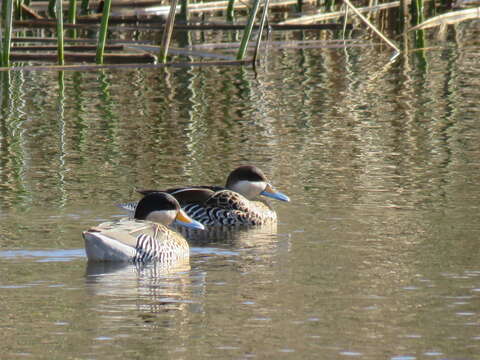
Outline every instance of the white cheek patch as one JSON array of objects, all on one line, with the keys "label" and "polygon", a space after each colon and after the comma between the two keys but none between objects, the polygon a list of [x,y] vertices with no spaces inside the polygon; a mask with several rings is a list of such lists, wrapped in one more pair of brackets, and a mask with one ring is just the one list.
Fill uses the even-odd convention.
[{"label": "white cheek patch", "polygon": [[236,191],[244,196],[248,199],[252,199],[258,196],[261,192],[265,190],[267,183],[262,181],[253,182],[251,181],[242,181],[235,183],[232,190]]},{"label": "white cheek patch", "polygon": [[154,211],[149,214],[146,219],[146,220],[158,223],[165,225],[168,225],[175,219],[176,215],[176,211],[174,210],[165,210],[161,211]]}]

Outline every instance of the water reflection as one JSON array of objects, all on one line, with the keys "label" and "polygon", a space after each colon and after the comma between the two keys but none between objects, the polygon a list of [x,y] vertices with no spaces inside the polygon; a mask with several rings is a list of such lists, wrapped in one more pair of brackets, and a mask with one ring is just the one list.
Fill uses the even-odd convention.
[{"label": "water reflection", "polygon": [[[0,168],[1,180],[0,191],[12,192],[16,201],[22,204],[24,200],[21,196],[26,192],[25,176],[27,164],[25,158],[25,146],[23,125],[25,104],[24,93],[23,91],[25,82],[22,73],[12,74],[8,72],[0,72],[0,79],[1,83],[0,104]],[[2,206],[7,206],[14,199],[10,199],[2,202]]]},{"label": "water reflection", "polygon": [[85,150],[88,132],[88,121],[85,112],[87,104],[87,98],[84,94],[83,81],[84,75],[80,72],[74,72],[72,75],[71,96],[76,100],[74,104],[71,118],[72,124],[72,130],[71,139],[72,148],[76,153],[80,155],[79,161],[82,162],[86,161],[86,154]]},{"label": "water reflection", "polygon": [[[290,353],[301,359],[317,353],[333,359],[349,356],[365,359],[416,357],[476,359],[479,349],[478,328],[479,276],[478,259],[480,158],[478,26],[460,24],[449,29],[445,40],[427,39],[442,51],[425,51],[428,67],[417,67],[416,55],[406,53],[392,64],[379,48],[270,49],[267,67],[256,76],[247,68],[201,68],[88,72],[66,72],[59,79],[57,72],[2,72],[0,133],[0,235],[1,303],[6,309],[0,353],[12,358],[28,352],[56,357],[111,358],[121,356],[152,358],[163,348],[173,358],[273,358]],[[228,171],[245,162],[260,165],[276,185],[294,198],[291,204],[274,203],[279,219],[278,227],[215,231],[192,236],[190,265],[180,269],[86,264],[81,233],[88,225],[118,217],[114,204],[132,199],[134,187],[163,188],[187,184],[224,184]],[[319,35],[306,32],[290,36],[311,39]]]},{"label": "water reflection", "polygon": [[179,231],[189,242],[195,246],[207,245],[213,243],[219,244],[232,245],[235,247],[240,247],[244,244],[253,243],[260,244],[270,241],[267,239],[274,239],[277,232],[277,224],[275,223],[258,226],[245,226],[241,225],[233,226],[214,226],[208,227],[204,230],[189,229],[184,227],[175,227],[175,230]]},{"label": "water reflection", "polygon": [[[229,266],[228,272],[257,273],[259,264],[266,264],[272,262],[274,258],[280,256],[279,251],[289,251],[290,244],[288,238],[276,236],[276,226],[248,229],[239,229],[235,232],[231,230],[224,232],[217,231],[222,241],[215,244],[219,247],[206,247],[203,238],[199,240],[201,243],[191,242],[191,262],[136,264],[103,262],[88,262],[86,269],[86,289],[92,297],[92,306],[106,314],[113,312],[111,321],[118,316],[119,312],[127,314],[131,311],[136,311],[138,316],[148,323],[160,323],[164,321],[154,314],[168,313],[174,310],[183,313],[182,317],[189,318],[191,313],[203,313],[208,280],[205,266],[214,267],[218,263],[222,267]],[[191,267],[192,260],[195,265],[193,271]],[[111,317],[105,316],[105,320]]]},{"label": "water reflection", "polygon": [[59,129],[58,128],[59,138],[59,149],[58,151],[59,155],[58,184],[58,188],[60,192],[60,196],[58,200],[59,207],[64,207],[67,201],[66,183],[65,179],[66,171],[66,162],[65,158],[67,145],[66,144],[66,139],[65,128],[66,130],[64,110],[65,106],[65,74],[62,70],[58,74],[58,90],[57,109]]},{"label": "water reflection", "polygon": [[132,310],[139,311],[138,316],[146,322],[152,322],[155,318],[152,314],[169,312],[174,310],[182,312],[198,307],[197,301],[192,298],[192,289],[202,285],[198,283],[198,279],[192,280],[190,272],[190,265],[187,259],[186,262],[139,264],[100,262],[88,262],[86,272],[86,289],[90,295],[96,296],[91,300],[96,303],[95,307],[103,312],[128,312]]}]

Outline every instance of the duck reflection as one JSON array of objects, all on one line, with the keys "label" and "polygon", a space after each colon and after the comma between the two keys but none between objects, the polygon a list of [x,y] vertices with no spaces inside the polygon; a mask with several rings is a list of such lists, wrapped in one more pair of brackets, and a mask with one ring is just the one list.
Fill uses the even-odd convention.
[{"label": "duck reflection", "polygon": [[190,264],[188,259],[183,261],[138,263],[118,262],[104,261],[96,262],[88,261],[86,271],[87,283],[93,282],[103,277],[112,276],[116,277],[120,275],[124,276],[125,275],[130,274],[128,277],[134,276],[138,278],[148,277],[151,278],[156,278],[168,274],[176,273],[190,270]]},{"label": "duck reflection", "polygon": [[174,311],[183,313],[188,312],[201,312],[201,300],[195,301],[196,288],[204,286],[204,277],[192,276],[188,259],[186,261],[169,263],[161,262],[154,262],[147,264],[104,262],[88,262],[86,270],[86,289],[99,302],[95,304],[97,310],[103,312],[107,316],[113,313],[117,316],[123,311],[126,317],[131,316],[131,311],[135,309],[137,316],[148,324],[160,319],[160,315]]},{"label": "duck reflection", "polygon": [[276,224],[268,224],[270,225],[251,227],[239,227],[235,230],[217,227],[212,232],[210,229],[207,238],[200,232],[189,232],[187,237],[191,250],[191,262],[194,269],[199,265],[206,269],[209,275],[208,269],[214,269],[218,266],[229,267],[233,273],[238,272],[242,273],[247,272],[266,271],[263,265],[275,262],[277,256],[290,250],[290,239],[288,234],[278,234]]},{"label": "duck reflection", "polygon": [[[144,264],[108,262],[88,262],[86,269],[86,288],[91,297],[92,305],[96,312],[101,313],[102,324],[111,329],[120,323],[127,323],[133,319],[152,327],[177,327],[193,319],[197,320],[205,315],[204,304],[212,282],[220,281],[218,277],[225,279],[239,272],[248,272],[265,271],[265,267],[260,265],[271,262],[278,253],[284,251],[289,242],[279,238],[276,223],[267,226],[249,227],[240,227],[233,229],[216,228],[205,236],[204,232],[192,232],[188,238],[191,252],[188,261],[175,263],[155,262]],[[225,270],[220,272],[216,271],[220,265]]]},{"label": "duck reflection", "polygon": [[254,246],[259,247],[266,243],[270,243],[275,240],[277,233],[277,224],[275,223],[263,224],[265,225],[254,226],[244,225],[226,226],[208,227],[204,230],[189,229],[182,227],[175,227],[175,229],[185,237],[191,246],[203,246],[211,244],[221,244],[234,246],[234,248],[243,247],[247,245],[250,247]]}]

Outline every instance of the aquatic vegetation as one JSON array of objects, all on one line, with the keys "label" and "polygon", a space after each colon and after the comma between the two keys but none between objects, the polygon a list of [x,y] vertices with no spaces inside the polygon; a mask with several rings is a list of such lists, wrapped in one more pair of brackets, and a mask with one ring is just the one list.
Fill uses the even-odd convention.
[{"label": "aquatic vegetation", "polygon": [[105,0],[103,7],[103,11],[102,16],[97,48],[96,55],[96,64],[103,64],[104,56],[104,52],[106,41],[110,12],[111,4],[111,0]]},{"label": "aquatic vegetation", "polygon": [[[458,11],[450,11],[442,15],[437,14],[443,9],[449,9],[450,3],[430,1],[427,9],[422,0],[386,2],[372,6],[361,7],[362,3],[345,0],[341,2],[322,2],[291,0],[252,0],[250,5],[232,0],[201,3],[190,3],[186,0],[172,0],[169,5],[157,6],[154,0],[144,0],[140,8],[135,1],[124,1],[112,4],[112,0],[91,1],[83,0],[78,5],[77,0],[69,0],[67,9],[63,9],[63,1],[51,0],[46,3],[24,3],[17,0],[4,0],[2,4],[2,43],[0,57],[2,67],[9,67],[12,61],[35,61],[39,63],[55,60],[60,65],[84,64],[125,63],[130,64],[151,63],[157,66],[192,64],[192,58],[201,58],[194,63],[211,65],[256,63],[264,29],[281,30],[338,30],[331,36],[340,36],[344,39],[347,31],[358,24],[354,19],[359,19],[394,50],[394,55],[400,53],[399,46],[383,32],[370,17],[362,15],[399,8],[398,16],[390,17],[401,24],[398,28],[400,33],[414,32],[414,47],[425,48],[425,38],[422,32],[424,28],[454,23],[479,17],[478,8]],[[209,30],[228,31],[243,30],[240,42],[234,43],[226,53],[200,53],[186,47],[180,49],[170,47],[178,33],[185,34],[187,39],[191,33]],[[56,57],[38,49],[29,48],[31,43],[45,44],[53,39],[42,36],[30,39],[28,43],[12,52],[19,39],[11,37],[15,29],[36,28],[48,29],[52,27],[56,29]],[[140,41],[126,36],[116,36],[131,31],[132,27],[141,30],[162,31],[161,43]],[[212,14],[222,12],[226,22],[213,24],[204,20],[204,14]],[[71,47],[73,42],[82,44],[86,48],[77,48],[73,53]],[[95,54],[91,53],[88,44],[96,43]],[[189,61],[179,61],[177,55],[189,57]],[[280,13],[283,20],[270,24]],[[114,50],[111,46],[119,42],[122,46]],[[112,6],[116,6],[121,10],[111,13]],[[431,19],[426,19],[426,14],[434,15]],[[196,20],[192,21],[192,14],[197,14]],[[67,28],[69,37],[63,38]],[[215,56],[215,61],[204,61]],[[110,30],[110,24],[119,25]],[[177,10],[181,14],[176,21]],[[320,23],[329,20],[335,23]],[[128,10],[135,5],[135,11]],[[293,11],[306,11],[301,14]],[[78,6],[81,14],[77,15]],[[67,23],[63,22],[66,14]],[[261,6],[264,10],[259,14]]]},{"label": "aquatic vegetation", "polygon": [[64,39],[63,12],[63,8],[62,1],[56,1],[56,12],[55,10],[57,21],[57,42],[58,64],[60,65],[64,65]]},{"label": "aquatic vegetation", "polygon": [[10,52],[11,43],[13,12],[13,0],[9,0],[2,3],[2,24],[5,23],[3,31],[0,31],[0,37],[2,33],[4,33],[2,41],[1,60],[1,66],[9,66]]}]

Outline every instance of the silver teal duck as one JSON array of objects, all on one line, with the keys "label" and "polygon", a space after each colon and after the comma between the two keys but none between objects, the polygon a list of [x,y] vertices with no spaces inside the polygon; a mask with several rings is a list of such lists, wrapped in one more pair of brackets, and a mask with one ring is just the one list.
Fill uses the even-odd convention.
[{"label": "silver teal duck", "polygon": [[[172,188],[164,191],[173,195],[179,202],[183,210],[193,219],[206,226],[239,225],[262,225],[277,222],[277,215],[274,209],[267,203],[259,199],[260,195],[286,202],[290,201],[289,197],[276,190],[264,174],[257,166],[245,165],[237,168],[229,174],[225,187],[215,186],[195,186]],[[123,208],[133,210],[136,203],[119,204]],[[145,196],[157,190],[137,190]]]},{"label": "silver teal duck", "polygon": [[153,261],[170,262],[187,259],[189,255],[189,245],[183,236],[167,227],[173,222],[179,225],[197,229],[204,229],[203,225],[189,217],[181,208],[175,197],[167,193],[157,192],[151,192],[140,200],[136,206],[133,219],[129,218],[111,222],[106,222],[91,228],[83,233],[87,258],[91,261],[113,261],[146,262]]}]

